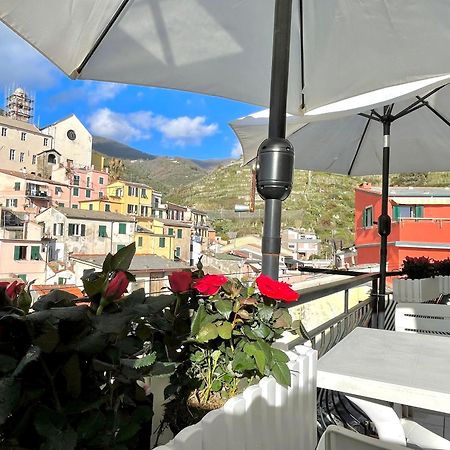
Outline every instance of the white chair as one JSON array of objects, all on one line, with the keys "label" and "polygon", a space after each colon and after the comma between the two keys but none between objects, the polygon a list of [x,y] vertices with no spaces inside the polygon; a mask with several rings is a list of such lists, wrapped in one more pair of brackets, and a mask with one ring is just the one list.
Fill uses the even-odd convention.
[{"label": "white chair", "polygon": [[450,306],[438,304],[418,303],[402,303],[396,305],[395,318],[395,327],[396,331],[421,333],[426,334],[446,335],[450,336]]},{"label": "white chair", "polygon": [[393,450],[405,450],[405,447],[400,445],[389,442],[387,442],[369,437],[344,428],[332,425],[327,428],[320,440],[316,450],[372,450],[376,449]]}]

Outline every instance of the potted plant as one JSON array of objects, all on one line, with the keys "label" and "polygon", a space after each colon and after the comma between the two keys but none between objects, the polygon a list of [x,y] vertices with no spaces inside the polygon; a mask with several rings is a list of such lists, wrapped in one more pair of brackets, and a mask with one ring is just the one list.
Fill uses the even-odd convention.
[{"label": "potted plant", "polygon": [[422,302],[439,297],[440,291],[439,280],[434,277],[437,275],[435,260],[425,256],[417,257],[408,257],[404,259],[402,267],[403,278],[395,278],[393,281],[393,287],[394,299],[398,302]]}]

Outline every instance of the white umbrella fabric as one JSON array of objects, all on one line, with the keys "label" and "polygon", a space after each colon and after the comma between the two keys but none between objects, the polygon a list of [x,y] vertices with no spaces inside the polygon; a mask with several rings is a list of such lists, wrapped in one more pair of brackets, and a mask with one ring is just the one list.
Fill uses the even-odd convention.
[{"label": "white umbrella fabric", "polygon": [[284,138],[286,108],[293,114],[347,114],[349,110],[360,111],[371,105],[378,105],[393,97],[393,90],[406,95],[417,88],[416,83],[429,83],[450,76],[450,54],[439,49],[450,39],[450,3],[439,0],[248,0],[42,0],[0,0],[0,20],[21,36],[72,78],[96,80],[172,88],[210,94],[270,107],[271,115],[268,140],[262,149],[259,158],[258,190],[266,201],[263,241],[263,271],[277,278],[280,241],[281,201],[289,195],[292,183],[292,147]]},{"label": "white umbrella fabric", "polygon": [[[387,239],[390,232],[390,219],[387,213],[389,171],[396,173],[441,171],[450,169],[450,85],[442,85],[425,94],[418,94],[409,101],[402,101],[351,116],[327,121],[307,123],[304,118],[291,115],[287,117],[286,135],[295,148],[302,150],[295,153],[295,167],[301,169],[353,175],[382,174],[382,213],[378,220],[378,227],[381,238],[380,253],[380,282],[379,293],[382,298],[385,294],[385,286],[387,251]],[[258,143],[266,135],[268,123],[268,111],[264,110],[250,116],[236,120],[230,123],[242,145],[245,163],[255,159]]]}]

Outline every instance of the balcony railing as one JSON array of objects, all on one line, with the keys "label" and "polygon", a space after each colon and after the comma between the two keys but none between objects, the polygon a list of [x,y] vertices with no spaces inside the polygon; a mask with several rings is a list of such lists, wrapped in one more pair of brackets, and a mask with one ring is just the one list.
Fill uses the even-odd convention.
[{"label": "balcony railing", "polygon": [[26,191],[26,195],[27,197],[36,198],[41,198],[48,199],[49,196],[47,191],[43,191],[27,189]]}]

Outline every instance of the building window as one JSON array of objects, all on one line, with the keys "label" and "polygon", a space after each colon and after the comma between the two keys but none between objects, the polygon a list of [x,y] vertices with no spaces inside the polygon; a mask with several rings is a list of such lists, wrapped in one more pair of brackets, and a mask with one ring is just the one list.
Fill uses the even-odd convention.
[{"label": "building window", "polygon": [[48,138],[44,138],[43,140],[43,144],[44,146],[48,146]]},{"label": "building window", "polygon": [[19,162],[24,162],[24,158],[25,154],[24,152],[20,152],[19,158]]},{"label": "building window", "polygon": [[105,212],[110,212],[111,208],[110,210],[110,204],[105,204]]},{"label": "building window", "polygon": [[91,196],[91,191],[90,189],[86,189],[86,198],[90,198]]},{"label": "building window", "polygon": [[137,214],[138,208],[138,206],[136,205],[128,204],[127,207],[127,213],[130,214]]},{"label": "building window", "polygon": [[364,228],[368,228],[373,226],[373,207],[371,206],[364,208],[363,217],[363,226]]},{"label": "building window", "polygon": [[14,186],[14,190],[17,191],[21,190],[20,189],[20,182],[15,182]]},{"label": "building window", "polygon": [[164,237],[160,237],[159,240],[159,247],[161,248],[165,248],[165,239]]},{"label": "building window", "polygon": [[31,246],[31,255],[30,259],[33,260],[39,260],[41,259],[40,254],[40,246]]},{"label": "building window", "polygon": [[65,207],[65,203],[59,202],[57,204],[58,207],[64,208]]},{"label": "building window", "polygon": [[101,191],[99,191],[98,196],[100,199],[104,197],[104,193]]},{"label": "building window", "polygon": [[88,209],[92,211],[94,208],[94,206],[91,202],[88,207]]},{"label": "building window", "polygon": [[67,279],[63,277],[58,277],[58,285],[66,285]]},{"label": "building window", "polygon": [[17,207],[18,205],[18,199],[6,199],[6,205],[7,209],[9,207]]},{"label": "building window", "polygon": [[64,224],[62,223],[54,223],[53,226],[53,236],[62,236],[64,231]]},{"label": "building window", "polygon": [[80,176],[78,175],[74,175],[73,180],[73,185],[78,186],[79,186],[80,182]]},{"label": "building window", "polygon": [[69,223],[68,234],[70,236],[85,236],[86,234],[86,228],[85,224],[79,224]]},{"label": "building window", "polygon": [[58,186],[56,186],[55,189],[55,194],[59,194],[63,192],[63,191],[62,187]]},{"label": "building window", "polygon": [[26,258],[26,253],[27,247],[25,246],[15,246],[14,249],[14,260],[25,260]]},{"label": "building window", "polygon": [[1,136],[6,136],[7,134],[7,129],[6,127],[2,127],[1,132]]},{"label": "building window", "polygon": [[181,254],[181,249],[178,245],[175,249],[175,257],[180,258]]},{"label": "building window", "polygon": [[47,160],[49,164],[56,164],[57,160],[56,162],[56,156],[53,154],[49,154]]},{"label": "building window", "polygon": [[143,216],[148,217],[149,215],[149,207],[147,206],[142,206],[141,204],[141,216]]},{"label": "building window", "polygon": [[25,274],[18,274],[18,279],[19,277],[22,281],[27,282],[27,275]]},{"label": "building window", "polygon": [[123,189],[121,188],[117,188],[115,191],[115,196],[118,197],[122,197],[123,195]]},{"label": "building window", "polygon": [[98,236],[101,237],[107,237],[107,234],[106,225],[100,225],[98,231]]},{"label": "building window", "polygon": [[140,197],[139,196],[138,188],[137,188],[133,186],[128,186],[128,196]]},{"label": "building window", "polygon": [[143,238],[144,237],[140,236],[138,238],[138,247],[142,247],[143,245]]},{"label": "building window", "polygon": [[183,235],[183,233],[182,229],[177,229],[177,237],[178,239],[182,239]]},{"label": "building window", "polygon": [[25,141],[26,139],[26,134],[25,132],[21,132],[21,141]]},{"label": "building window", "polygon": [[14,149],[10,149],[9,155],[9,159],[11,160],[15,160],[15,151]]},{"label": "building window", "polygon": [[73,196],[79,196],[79,188],[77,187],[73,187]]},{"label": "building window", "polygon": [[32,155],[32,164],[35,165],[36,163],[36,155]]},{"label": "building window", "polygon": [[402,218],[424,218],[424,205],[393,205],[393,212],[392,214],[394,222],[395,221]]},{"label": "building window", "polygon": [[99,184],[102,185],[104,184],[104,178],[103,177],[99,177]]},{"label": "building window", "polygon": [[119,223],[119,234],[126,234],[126,224],[124,223]]},{"label": "building window", "polygon": [[86,187],[91,187],[91,183],[90,178],[88,175],[86,183]]},{"label": "building window", "polygon": [[141,197],[146,198],[147,198],[147,192],[145,188],[142,188],[141,191]]},{"label": "building window", "polygon": [[78,205],[77,204],[73,204],[72,207],[72,209],[78,209]]},{"label": "building window", "polygon": [[174,234],[174,229],[172,228],[168,228],[168,234],[169,236],[173,236]]}]

